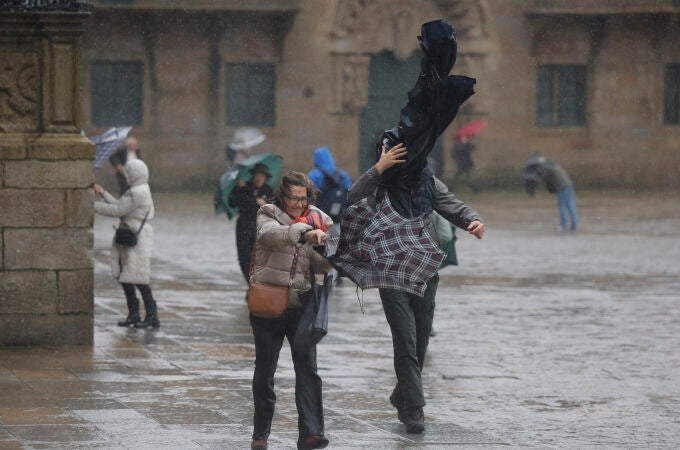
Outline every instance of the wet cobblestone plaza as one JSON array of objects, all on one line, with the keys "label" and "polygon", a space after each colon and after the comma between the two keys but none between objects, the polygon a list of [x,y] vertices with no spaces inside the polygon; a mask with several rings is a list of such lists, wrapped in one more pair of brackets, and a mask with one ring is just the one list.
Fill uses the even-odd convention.
[{"label": "wet cobblestone plaza", "polygon": [[[347,280],[332,292],[329,335],[319,345],[319,366],[324,385],[326,429],[332,448],[401,449],[532,447],[581,448],[677,448],[680,444],[680,209],[677,194],[616,192],[576,192],[582,228],[575,234],[556,233],[557,213],[554,197],[546,194],[531,198],[522,193],[461,194],[462,198],[481,213],[490,230],[481,242],[459,231],[457,248],[460,265],[442,270],[435,317],[436,336],[432,339],[424,373],[426,432],[422,435],[406,434],[387,398],[395,382],[390,334],[375,290],[360,292]],[[245,289],[236,259],[234,223],[212,213],[212,194],[156,194],[155,245],[151,284],[160,309],[161,329],[155,332],[120,328],[114,324],[125,315],[125,299],[108,268],[108,248],[115,221],[97,216],[95,224],[95,344],[93,348],[0,348],[0,449],[24,448],[241,449],[250,446],[252,407],[250,386],[255,352],[244,299]],[[285,343],[276,377],[278,401],[269,448],[294,448],[297,436],[293,370],[289,350]],[[363,298],[364,314],[356,298]]]}]

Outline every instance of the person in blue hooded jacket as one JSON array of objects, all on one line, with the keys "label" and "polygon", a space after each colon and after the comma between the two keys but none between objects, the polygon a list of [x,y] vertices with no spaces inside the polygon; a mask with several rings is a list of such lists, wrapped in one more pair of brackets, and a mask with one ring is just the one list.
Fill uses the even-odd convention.
[{"label": "person in blue hooded jacket", "polygon": [[346,195],[348,190],[351,185],[351,180],[348,174],[343,170],[336,168],[334,160],[331,153],[327,147],[320,147],[315,150],[314,155],[314,160],[315,168],[310,171],[308,175],[314,186],[320,192],[317,198],[316,206],[330,216],[336,224],[340,222],[340,215],[345,208],[346,204]]}]

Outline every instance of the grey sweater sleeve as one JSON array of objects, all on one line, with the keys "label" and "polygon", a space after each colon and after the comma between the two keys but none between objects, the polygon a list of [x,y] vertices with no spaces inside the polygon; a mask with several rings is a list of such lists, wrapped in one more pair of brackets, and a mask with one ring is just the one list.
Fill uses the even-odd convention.
[{"label": "grey sweater sleeve", "polygon": [[451,192],[450,192],[445,184],[435,177],[435,196],[434,207],[435,211],[447,220],[462,229],[467,229],[470,223],[476,220],[482,221],[479,214],[460,200]]},{"label": "grey sweater sleeve", "polygon": [[374,165],[355,181],[350,188],[347,195],[348,203],[351,204],[355,203],[374,194],[379,184],[381,177]]}]

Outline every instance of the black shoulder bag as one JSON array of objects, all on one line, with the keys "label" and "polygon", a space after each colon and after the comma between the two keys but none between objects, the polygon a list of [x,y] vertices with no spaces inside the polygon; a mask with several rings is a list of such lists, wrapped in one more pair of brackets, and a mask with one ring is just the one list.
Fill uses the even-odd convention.
[{"label": "black shoulder bag", "polygon": [[144,218],[137,232],[134,232],[127,223],[121,220],[118,228],[116,228],[114,240],[116,244],[126,247],[133,247],[137,245],[138,239],[138,235],[143,227],[145,223],[150,212],[150,208]]}]

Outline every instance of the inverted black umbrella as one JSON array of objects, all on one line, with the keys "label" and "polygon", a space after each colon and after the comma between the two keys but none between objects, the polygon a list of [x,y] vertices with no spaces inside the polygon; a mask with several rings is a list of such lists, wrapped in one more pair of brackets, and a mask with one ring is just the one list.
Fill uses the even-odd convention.
[{"label": "inverted black umbrella", "polygon": [[425,173],[427,165],[427,158],[440,134],[444,131],[455,117],[460,107],[474,92],[475,78],[457,75],[448,75],[456,61],[457,45],[454,27],[447,21],[443,19],[422,24],[419,43],[424,55],[421,60],[421,71],[415,86],[408,94],[408,102],[401,112],[398,127],[385,131],[376,145],[376,161],[380,156],[383,144],[388,150],[402,141],[408,149],[407,163],[395,166],[383,173],[382,178],[396,208],[405,215],[412,215],[413,208],[409,205],[414,200],[406,195],[425,180],[430,179],[431,173]]}]

